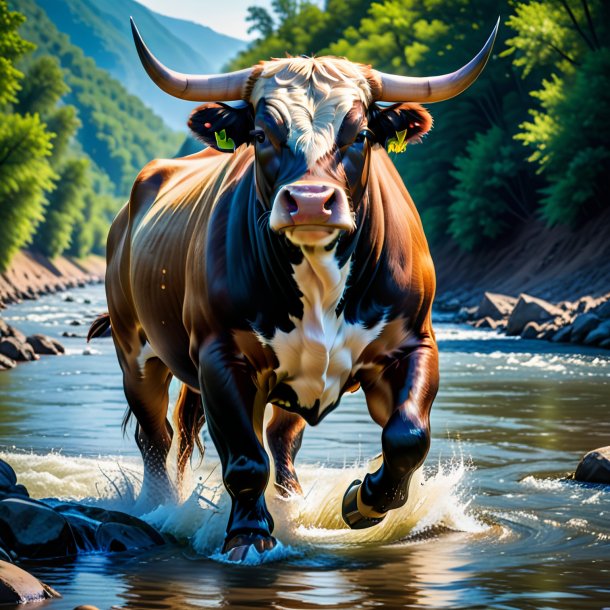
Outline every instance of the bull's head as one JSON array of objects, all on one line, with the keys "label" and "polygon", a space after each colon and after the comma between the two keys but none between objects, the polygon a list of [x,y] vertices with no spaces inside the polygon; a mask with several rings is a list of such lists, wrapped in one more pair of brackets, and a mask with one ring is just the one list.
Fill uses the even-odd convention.
[{"label": "bull's head", "polygon": [[[194,101],[210,101],[193,112],[188,126],[207,144],[220,150],[231,152],[243,144],[255,145],[257,191],[259,199],[270,213],[269,222],[271,230],[284,234],[294,244],[300,246],[328,246],[343,232],[348,233],[354,230],[357,210],[367,185],[370,148],[376,145],[386,146],[391,140],[399,138],[401,144],[419,138],[431,128],[432,118],[418,102],[436,102],[448,99],[461,93],[475,81],[488,60],[498,28],[497,24],[482,50],[467,64],[454,73],[432,77],[411,77],[391,75],[336,57],[275,59],[245,70],[219,75],[190,75],[174,72],[159,62],[146,47],[132,21],[132,29],[139,56],[150,77],[161,89],[178,98]],[[231,100],[243,100],[242,107],[223,103]]]}]

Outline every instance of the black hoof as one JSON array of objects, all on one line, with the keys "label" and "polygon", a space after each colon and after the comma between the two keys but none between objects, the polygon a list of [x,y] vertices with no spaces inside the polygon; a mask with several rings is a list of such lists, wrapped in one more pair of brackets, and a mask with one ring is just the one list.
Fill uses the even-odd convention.
[{"label": "black hoof", "polygon": [[242,534],[234,537],[225,543],[222,553],[226,553],[229,560],[238,563],[243,562],[251,548],[255,549],[259,554],[272,549],[276,546],[277,542],[274,536],[258,534]]},{"label": "black hoof", "polygon": [[345,523],[352,529],[365,529],[379,524],[386,516],[377,517],[363,516],[357,508],[357,497],[358,491],[362,482],[359,480],[355,480],[349,486],[343,498],[342,505],[342,517]]}]

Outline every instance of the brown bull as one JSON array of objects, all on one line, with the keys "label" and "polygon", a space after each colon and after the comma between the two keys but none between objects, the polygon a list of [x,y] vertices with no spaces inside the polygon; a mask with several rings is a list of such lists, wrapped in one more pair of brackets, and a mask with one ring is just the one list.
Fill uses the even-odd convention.
[{"label": "brown bull", "polygon": [[111,325],[130,411],[137,419],[136,439],[144,460],[145,475],[141,501],[151,503],[175,493],[165,467],[173,432],[167,418],[169,381],[175,376],[184,384],[175,412],[180,477],[205,419],[222,463],[224,483],[233,501],[223,549],[239,561],[252,545],[259,551],[273,547],[273,521],[263,498],[269,475],[269,459],[263,447],[263,413],[270,403],[274,413],[265,434],[276,466],[276,484],[281,491],[301,492],[293,464],[306,423],[316,424],[338,404],[343,393],[362,387],[372,419],[382,427],[383,465],[349,487],[343,501],[343,518],[351,528],[369,527],[381,521],[389,510],[405,504],[411,475],[424,460],[430,444],[429,412],[438,387],[438,359],[430,313],[435,287],[434,269],[417,211],[386,152],[387,144],[398,147],[425,134],[431,126],[431,115],[415,102],[435,102],[457,95],[476,79],[490,54],[496,29],[479,55],[454,74],[430,78],[396,77],[336,57],[275,59],[247,70],[219,76],[182,75],[166,68],[152,56],[133,27],[139,55],[151,78],[168,93],[189,100],[242,100],[242,104],[208,103],[193,111],[189,126],[210,147],[187,158],[151,162],[138,176],[129,201],[116,218],[108,239],[107,293]]}]

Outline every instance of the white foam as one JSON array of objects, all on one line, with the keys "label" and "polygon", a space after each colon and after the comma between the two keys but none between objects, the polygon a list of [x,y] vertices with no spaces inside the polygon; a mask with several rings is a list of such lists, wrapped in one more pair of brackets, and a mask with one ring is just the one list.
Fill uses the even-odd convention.
[{"label": "white foam", "polygon": [[[390,544],[438,527],[459,531],[477,533],[487,529],[468,509],[468,502],[462,499],[467,468],[460,462],[439,466],[425,476],[420,469],[413,477],[408,502],[401,508],[390,512],[383,522],[372,528],[361,530],[349,530],[341,518],[341,500],[348,485],[356,478],[362,478],[367,469],[365,465],[341,469],[307,465],[298,468],[305,496],[279,497],[273,485],[269,485],[266,494],[267,503],[275,521],[274,535],[279,540],[278,547],[260,557],[256,552],[246,558],[246,564],[312,556],[324,552],[334,555],[355,546]],[[34,498],[55,497],[80,501],[132,513],[142,474],[140,460],[136,458],[101,457],[97,458],[70,457],[57,453],[42,455],[19,453],[0,453],[0,457],[13,466],[20,482],[27,487]],[[192,478],[197,482],[189,497],[183,504],[162,506],[141,517],[166,534],[170,534],[183,543],[189,543],[195,553],[220,561],[227,560],[220,552],[230,508],[229,496],[222,484],[219,464],[204,464],[193,472]],[[368,466],[369,471],[377,467],[374,459]]]}]

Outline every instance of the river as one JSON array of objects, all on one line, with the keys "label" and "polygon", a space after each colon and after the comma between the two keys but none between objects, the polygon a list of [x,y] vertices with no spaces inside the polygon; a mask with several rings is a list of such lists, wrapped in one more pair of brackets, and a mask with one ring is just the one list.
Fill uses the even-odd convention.
[{"label": "river", "polygon": [[[193,493],[182,506],[162,507],[143,517],[177,542],[145,553],[88,554],[70,561],[27,565],[28,569],[64,595],[43,605],[50,610],[68,610],[85,603],[108,609],[276,608],[281,609],[432,608],[567,609],[610,608],[610,489],[566,480],[585,451],[610,443],[610,352],[517,339],[440,321],[435,324],[441,355],[441,388],[432,410],[432,448],[421,473],[414,479],[408,504],[374,528],[355,532],[340,527],[340,499],[349,482],[363,473],[380,448],[380,430],[371,422],[361,393],[350,395],[318,427],[308,428],[296,466],[305,491],[305,499],[279,500],[269,488],[268,497],[280,543],[263,564],[244,566],[225,564],[218,553],[227,516],[227,497],[220,484],[218,460],[205,429],[206,455],[192,474]],[[10,463],[33,496],[70,498],[129,512],[142,471],[131,428],[124,439],[119,426],[126,406],[111,338],[97,340],[88,347],[83,337],[62,338],[64,330],[83,336],[93,316],[105,309],[103,287],[92,286],[71,292],[72,302],[63,293],[9,307],[2,316],[26,333],[42,332],[61,339],[68,351],[64,357],[45,357],[0,374],[0,457]]]}]

